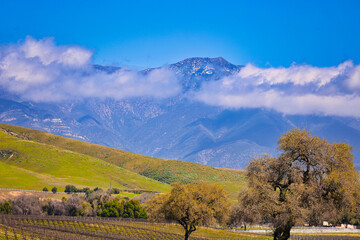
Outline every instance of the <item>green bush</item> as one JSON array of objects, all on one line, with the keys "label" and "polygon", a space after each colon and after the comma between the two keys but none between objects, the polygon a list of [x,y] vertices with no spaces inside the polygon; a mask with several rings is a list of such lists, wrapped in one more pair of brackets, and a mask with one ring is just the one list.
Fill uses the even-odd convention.
[{"label": "green bush", "polygon": [[100,211],[97,212],[98,216],[105,217],[114,217],[133,218],[147,218],[147,214],[145,208],[141,206],[139,201],[135,200],[131,200],[129,201],[125,200],[113,199],[113,200],[106,202],[102,207]]},{"label": "green bush", "polygon": [[105,203],[102,209],[102,211],[98,212],[98,215],[104,217],[122,217],[123,215],[124,209],[123,202],[118,199],[114,199]]},{"label": "green bush", "polygon": [[77,192],[77,188],[73,185],[66,185],[65,188],[64,192],[68,194]]},{"label": "green bush", "polygon": [[2,203],[0,201],[0,214],[11,214],[12,212],[12,206],[9,201],[6,201]]},{"label": "green bush", "polygon": [[141,206],[139,201],[135,200],[129,200],[131,201],[127,201],[124,207],[124,212],[123,217],[126,218],[147,218],[147,214],[145,209]]},{"label": "green bush", "polygon": [[117,188],[112,188],[110,193],[113,194],[119,194],[120,192],[121,191]]}]

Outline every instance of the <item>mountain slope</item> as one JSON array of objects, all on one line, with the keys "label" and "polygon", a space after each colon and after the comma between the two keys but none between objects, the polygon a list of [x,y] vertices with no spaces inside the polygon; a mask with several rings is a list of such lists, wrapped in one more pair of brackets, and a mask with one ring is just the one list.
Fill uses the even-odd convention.
[{"label": "mountain slope", "polygon": [[[9,138],[15,138],[19,141],[26,141],[21,139],[29,139],[32,143],[36,143],[42,146],[50,147],[64,151],[70,151],[81,156],[86,156],[93,160],[100,160],[106,162],[105,166],[109,166],[117,168],[123,168],[165,183],[171,183],[177,181],[190,182],[194,183],[198,182],[215,183],[224,187],[233,199],[236,198],[240,190],[246,186],[246,181],[244,175],[244,171],[232,169],[221,169],[194,163],[174,160],[160,159],[127,152],[120,150],[99,145],[89,143],[55,135],[41,131],[10,125],[0,124],[0,131],[4,133],[10,134]],[[0,149],[9,149],[1,145],[0,143]],[[83,162],[76,164],[82,164],[89,165],[89,163]],[[127,180],[136,181],[131,179],[131,176],[128,176]]]},{"label": "mountain slope", "polygon": [[19,138],[18,135],[8,131],[0,131],[0,187],[13,188],[23,188],[40,190],[45,186],[56,186],[62,188],[68,184],[72,184],[82,187],[97,187],[108,188],[111,180],[113,182],[113,186],[120,189],[132,189],[136,188],[152,191],[158,191],[163,192],[169,190],[171,186],[153,180],[93,157],[53,146],[32,141],[27,138]]}]

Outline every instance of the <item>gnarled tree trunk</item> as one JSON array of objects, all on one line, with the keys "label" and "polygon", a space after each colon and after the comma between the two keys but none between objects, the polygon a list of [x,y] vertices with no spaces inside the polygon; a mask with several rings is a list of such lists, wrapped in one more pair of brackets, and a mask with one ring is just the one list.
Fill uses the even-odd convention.
[{"label": "gnarled tree trunk", "polygon": [[196,230],[196,227],[193,225],[188,226],[190,227],[185,228],[185,240],[188,240],[190,236],[190,234]]},{"label": "gnarled tree trunk", "polygon": [[190,234],[196,230],[196,226],[191,223],[189,223],[183,219],[177,221],[182,225],[185,230],[185,240],[188,240],[190,236]]},{"label": "gnarled tree trunk", "polygon": [[273,234],[274,240],[286,240],[290,238],[290,232],[293,225],[293,223],[291,222],[287,222],[287,223],[282,225],[276,226]]}]

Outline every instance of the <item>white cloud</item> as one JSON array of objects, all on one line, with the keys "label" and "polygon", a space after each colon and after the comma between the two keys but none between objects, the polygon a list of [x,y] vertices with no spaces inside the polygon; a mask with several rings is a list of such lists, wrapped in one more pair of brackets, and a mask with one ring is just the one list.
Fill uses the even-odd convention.
[{"label": "white cloud", "polygon": [[92,66],[91,62],[92,52],[86,49],[76,46],[56,46],[52,38],[36,40],[28,36],[25,41],[20,43],[2,48],[0,52],[0,86],[11,92],[18,94],[25,99],[41,102],[58,101],[69,99],[85,97],[108,97],[119,99],[130,97],[150,97],[161,98],[173,96],[180,92],[181,87],[174,73],[165,68],[156,69],[145,74],[125,69],[121,69],[110,74],[103,71],[97,70]]},{"label": "white cloud", "polygon": [[324,68],[305,65],[293,65],[288,68],[259,68],[250,64],[246,65],[239,73],[233,76],[226,77],[218,81],[205,83],[199,92],[192,93],[192,97],[200,101],[210,105],[233,109],[246,108],[264,108],[277,111],[286,114],[314,114],[343,116],[360,117],[360,99],[359,92],[354,88],[360,88],[360,66],[355,66],[351,61],[347,61],[337,66]]},{"label": "white cloud", "polygon": [[162,98],[177,95],[180,90],[180,86],[177,82],[177,80],[173,72],[165,68],[159,68],[161,69],[156,69],[150,72],[146,75],[144,75],[135,71],[123,70],[117,71],[111,74],[107,74],[103,72],[99,72],[86,76],[81,77],[81,81],[64,81],[66,92],[76,95],[79,91],[83,97],[102,97],[104,96],[118,99],[130,97],[151,97]]},{"label": "white cloud", "polygon": [[352,69],[351,70],[349,74],[348,83],[348,87],[352,89],[360,89],[360,64]]},{"label": "white cloud", "polygon": [[293,64],[288,68],[283,67],[275,68],[260,68],[255,66],[251,64],[247,64],[238,74],[238,78],[250,79],[258,85],[263,84],[268,84],[272,85],[277,84],[283,84],[290,83],[296,85],[305,85],[310,83],[314,83],[319,87],[323,86],[327,84],[333,79],[338,76],[343,74],[348,69],[353,67],[352,61],[347,61],[334,67],[325,67],[321,68],[303,64],[304,65],[299,65]]},{"label": "white cloud", "polygon": [[67,66],[75,67],[79,67],[90,63],[92,52],[83,48],[75,46],[56,46],[52,38],[48,38],[42,39],[37,41],[31,37],[27,37],[24,43],[19,48],[19,54],[23,53],[26,59],[38,58],[42,64],[46,66],[52,63],[58,63]]},{"label": "white cloud", "polygon": [[286,114],[312,114],[360,117],[360,97],[353,95],[322,96],[313,94],[295,95],[287,95],[286,93],[273,90],[263,91],[260,90],[242,94],[230,94],[224,93],[216,94],[212,94],[208,92],[202,92],[195,98],[210,105],[218,106],[235,109],[244,108],[264,108],[277,111]]},{"label": "white cloud", "polygon": [[[56,46],[52,38],[36,40],[28,36],[24,41],[13,45],[0,47],[0,88],[16,93],[24,99],[41,102],[58,101],[87,97],[107,97],[118,99],[133,97],[142,97],[165,98],[180,94],[181,86],[175,74],[167,68],[156,69],[145,74],[126,69],[121,69],[110,74],[95,69],[91,62],[92,52],[78,46]],[[347,61],[336,66],[328,67],[316,67],[304,64],[299,65],[293,64],[287,68],[283,67],[259,68],[249,63],[235,75],[226,77],[218,81],[204,82],[199,91],[191,93],[187,96],[210,105],[218,106],[235,109],[244,108],[264,108],[274,110],[286,114],[315,114],[360,117],[360,65],[356,65],[351,61]]]}]

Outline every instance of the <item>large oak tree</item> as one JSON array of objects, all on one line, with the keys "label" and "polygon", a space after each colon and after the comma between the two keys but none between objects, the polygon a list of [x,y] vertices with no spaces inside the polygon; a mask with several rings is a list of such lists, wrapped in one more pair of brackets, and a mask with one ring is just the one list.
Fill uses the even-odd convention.
[{"label": "large oak tree", "polygon": [[358,172],[354,169],[352,150],[350,145],[343,143],[330,143],[324,139],[319,138],[304,130],[295,129],[284,134],[279,140],[278,148],[280,155],[276,157],[265,156],[252,160],[247,167],[247,175],[249,182],[249,189],[240,195],[240,209],[251,209],[252,217],[272,223],[274,228],[274,240],[280,240],[289,239],[291,228],[297,223],[307,223],[311,225],[319,225],[322,220],[331,220],[335,222],[345,216],[353,214],[359,203],[359,179]]},{"label": "large oak tree", "polygon": [[159,221],[168,220],[175,220],[185,229],[185,240],[189,239],[190,234],[195,231],[197,226],[217,224],[226,224],[230,208],[230,204],[226,193],[223,188],[217,185],[195,184],[174,183],[170,192],[166,194],[159,195],[153,199],[148,204],[148,213],[151,220]]}]

